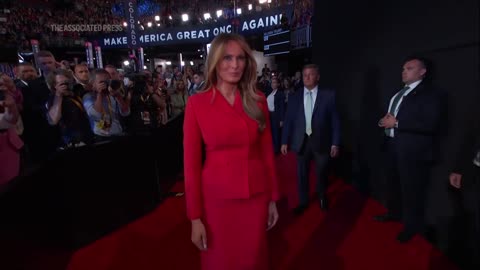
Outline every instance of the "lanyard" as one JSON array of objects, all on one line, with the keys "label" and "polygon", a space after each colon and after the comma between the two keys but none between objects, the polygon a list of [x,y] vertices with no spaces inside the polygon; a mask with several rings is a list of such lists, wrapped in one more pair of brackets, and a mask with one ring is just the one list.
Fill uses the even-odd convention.
[{"label": "lanyard", "polygon": [[85,112],[85,110],[82,104],[78,101],[76,97],[69,97],[70,100],[83,112]]},{"label": "lanyard", "polygon": [[[108,94],[106,97],[108,100],[108,104],[107,102],[109,112],[110,120],[111,121],[113,122],[113,111],[110,97]],[[103,114],[103,119],[105,119],[106,113],[103,105],[102,104]]]},{"label": "lanyard", "polygon": [[140,97],[142,101],[142,102],[146,103],[149,99],[151,96],[151,94],[147,95],[147,96],[145,99],[143,95],[140,96],[142,97]]}]

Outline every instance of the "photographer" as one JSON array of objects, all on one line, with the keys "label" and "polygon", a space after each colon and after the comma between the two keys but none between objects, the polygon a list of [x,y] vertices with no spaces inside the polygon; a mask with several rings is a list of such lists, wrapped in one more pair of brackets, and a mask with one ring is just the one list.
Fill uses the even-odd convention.
[{"label": "photographer", "polygon": [[62,139],[62,148],[67,148],[93,143],[93,134],[90,127],[88,116],[84,107],[83,108],[82,100],[78,93],[73,90],[74,79],[69,71],[62,69],[56,69],[47,76],[47,83],[51,91],[51,94],[47,102],[47,115],[48,123],[53,126],[59,126],[60,128]]},{"label": "photographer", "polygon": [[20,150],[23,146],[23,143],[16,131],[16,125],[19,118],[19,112],[14,98],[12,94],[8,89],[8,82],[6,82],[6,75],[0,72],[0,193],[3,191],[7,183],[16,176],[18,175],[20,166]]},{"label": "photographer", "polygon": [[165,103],[165,107],[160,112],[160,122],[163,126],[167,123],[169,116],[171,113],[171,101],[170,96],[168,93],[166,80],[163,77],[159,76],[154,81],[154,90],[157,95],[160,96]]},{"label": "photographer", "polygon": [[73,92],[78,96],[81,98],[87,93],[91,91],[92,89],[91,85],[89,81],[89,71],[87,65],[83,64],[78,64],[74,66],[73,71],[73,76],[76,82],[73,87]]},{"label": "photographer", "polygon": [[165,111],[166,105],[165,98],[159,90],[155,91],[153,81],[142,75],[133,76],[133,86],[131,104],[131,112],[129,124],[130,132],[137,135],[146,135],[151,134],[151,132],[162,124],[162,117],[161,113]]},{"label": "photographer", "polygon": [[122,95],[123,89],[121,80],[111,80],[110,74],[105,69],[96,69],[91,74],[91,79],[93,90],[91,93],[87,93],[83,98],[83,104],[89,117],[92,130],[95,135],[95,141],[102,141],[110,139],[114,136],[124,136],[124,130],[121,123],[121,118],[130,115],[130,109],[129,102],[126,101]]},{"label": "photographer", "polygon": [[179,80],[175,82],[175,91],[171,96],[171,101],[172,111],[171,118],[174,118],[180,115],[184,112],[188,98],[188,93],[186,90],[186,84],[183,80]]}]

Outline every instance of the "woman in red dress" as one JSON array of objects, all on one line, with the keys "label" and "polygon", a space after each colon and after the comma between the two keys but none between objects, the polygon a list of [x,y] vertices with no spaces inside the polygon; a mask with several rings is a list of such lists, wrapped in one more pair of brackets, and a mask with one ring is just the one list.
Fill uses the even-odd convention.
[{"label": "woman in red dress", "polygon": [[266,232],[275,225],[278,219],[278,214],[275,202],[279,199],[279,194],[274,162],[274,155],[266,97],[256,89],[256,62],[248,45],[241,36],[234,34],[219,34],[212,43],[207,60],[207,77],[205,90],[189,98],[186,108],[184,126],[184,168],[187,208],[187,214],[192,223],[192,241],[202,252],[202,270],[259,270],[268,269],[267,237]]},{"label": "woman in red dress", "polygon": [[20,150],[23,146],[23,142],[17,134],[17,126],[19,117],[20,117],[13,90],[14,88],[13,80],[5,74],[0,72],[0,194],[4,191],[8,183],[19,174],[20,164]]}]

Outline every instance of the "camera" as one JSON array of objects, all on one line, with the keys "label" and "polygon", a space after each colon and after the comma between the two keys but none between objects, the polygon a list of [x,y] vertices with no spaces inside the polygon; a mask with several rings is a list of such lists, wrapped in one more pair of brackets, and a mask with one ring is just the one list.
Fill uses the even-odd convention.
[{"label": "camera", "polygon": [[107,92],[108,92],[108,88],[109,86],[113,91],[120,89],[122,86],[122,81],[118,80],[110,80],[106,81],[101,81],[101,83],[106,83],[104,84],[108,87],[105,90]]},{"label": "camera", "polygon": [[62,82],[57,85],[57,87],[66,86],[66,92],[62,93],[65,95],[70,95],[71,92],[73,92],[73,84],[70,82]]},{"label": "camera", "polygon": [[118,80],[110,80],[108,84],[106,84],[112,88],[112,90],[117,90],[121,88],[122,86],[122,81]]}]

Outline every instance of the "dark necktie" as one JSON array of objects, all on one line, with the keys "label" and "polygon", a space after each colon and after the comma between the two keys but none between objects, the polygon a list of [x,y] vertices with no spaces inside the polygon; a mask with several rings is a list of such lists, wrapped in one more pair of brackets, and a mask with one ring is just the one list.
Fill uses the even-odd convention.
[{"label": "dark necktie", "polygon": [[406,87],[405,87],[399,91],[399,92],[395,97],[392,103],[392,105],[389,111],[390,114],[395,115],[394,113],[398,105],[398,104],[407,90],[410,89],[407,85]]},{"label": "dark necktie", "polygon": [[[411,88],[408,86],[406,86],[400,90],[396,96],[395,96],[390,108],[389,112],[391,115],[395,115],[396,107],[397,109],[398,104],[407,90]],[[386,128],[385,130],[385,134],[388,136],[389,136],[393,133],[391,133],[392,129],[390,128]]]}]

